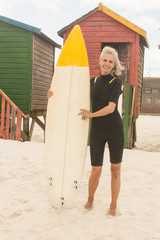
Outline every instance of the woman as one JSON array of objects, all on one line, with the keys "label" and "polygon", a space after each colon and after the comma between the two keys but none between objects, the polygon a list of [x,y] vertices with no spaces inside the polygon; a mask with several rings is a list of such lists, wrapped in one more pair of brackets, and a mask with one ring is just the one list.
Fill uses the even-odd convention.
[{"label": "woman", "polygon": [[121,75],[123,68],[120,63],[116,50],[108,46],[105,46],[102,51],[99,60],[101,75],[97,78],[91,79],[91,92],[92,112],[88,111],[84,109],[80,109],[81,112],[78,114],[82,115],[82,119],[88,118],[92,118],[92,122],[90,138],[90,150],[92,170],[89,180],[88,200],[84,207],[89,210],[92,209],[94,200],[95,193],[98,186],[100,177],[102,170],[103,160],[103,156],[106,142],[108,142],[109,150],[110,154],[111,170],[111,200],[110,207],[107,214],[114,216],[116,215],[117,203],[118,198],[120,189],[120,178],[121,166],[123,150],[124,141],[123,128],[122,121],[117,109],[118,98],[122,92],[121,89],[121,81],[116,77]]}]

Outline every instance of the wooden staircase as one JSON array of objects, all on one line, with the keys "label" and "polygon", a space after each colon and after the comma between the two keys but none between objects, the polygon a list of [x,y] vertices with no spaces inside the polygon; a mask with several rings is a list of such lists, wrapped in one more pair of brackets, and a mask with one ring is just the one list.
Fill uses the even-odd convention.
[{"label": "wooden staircase", "polygon": [[2,96],[1,103],[1,108],[0,127],[0,135],[2,138],[7,140],[7,139],[20,141],[21,139],[21,127],[22,117],[24,118],[26,117],[24,113],[18,108],[4,92],[0,89],[0,99]]}]

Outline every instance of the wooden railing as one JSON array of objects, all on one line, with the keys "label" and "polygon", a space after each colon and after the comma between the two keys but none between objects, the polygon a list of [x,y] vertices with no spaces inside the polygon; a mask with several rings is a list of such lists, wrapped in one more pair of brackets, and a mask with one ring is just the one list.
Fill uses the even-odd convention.
[{"label": "wooden railing", "polygon": [[25,119],[25,116],[21,110],[17,107],[5,93],[0,89],[0,96],[2,96],[1,109],[0,128],[0,134],[4,139],[8,139],[20,141],[21,135],[21,121],[23,116]]}]

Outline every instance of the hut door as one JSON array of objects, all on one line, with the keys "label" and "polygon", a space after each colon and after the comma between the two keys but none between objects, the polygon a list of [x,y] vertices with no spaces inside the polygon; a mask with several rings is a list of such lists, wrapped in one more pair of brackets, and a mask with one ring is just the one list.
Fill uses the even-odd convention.
[{"label": "hut door", "polygon": [[102,43],[102,47],[101,51],[105,46],[109,46],[115,48],[118,52],[119,58],[122,64],[125,68],[121,76],[120,75],[120,79],[121,79],[124,84],[125,82],[125,84],[130,82],[129,79],[129,71],[130,55],[130,43]]}]

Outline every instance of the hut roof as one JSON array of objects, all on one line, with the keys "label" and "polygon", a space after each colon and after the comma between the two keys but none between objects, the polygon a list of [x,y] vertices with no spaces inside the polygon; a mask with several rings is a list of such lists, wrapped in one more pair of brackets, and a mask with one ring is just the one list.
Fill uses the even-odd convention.
[{"label": "hut roof", "polygon": [[99,6],[76,20],[70,24],[58,31],[58,35],[63,38],[63,35],[67,29],[71,27],[84,19],[98,11],[102,11],[104,13],[108,15],[122,24],[134,31],[138,33],[144,40],[144,45],[147,47],[149,47],[148,41],[146,35],[146,31],[142,29],[136,25],[129,21],[123,17],[119,15],[113,11],[106,7],[101,3],[99,3]]},{"label": "hut roof", "polygon": [[37,34],[43,38],[44,39],[48,41],[54,45],[55,47],[60,48],[61,48],[61,45],[58,44],[54,41],[41,32],[41,29],[27,24],[11,19],[0,15],[0,21],[4,22],[17,27],[24,29],[28,31],[30,31]]}]

